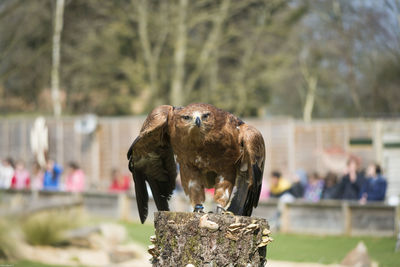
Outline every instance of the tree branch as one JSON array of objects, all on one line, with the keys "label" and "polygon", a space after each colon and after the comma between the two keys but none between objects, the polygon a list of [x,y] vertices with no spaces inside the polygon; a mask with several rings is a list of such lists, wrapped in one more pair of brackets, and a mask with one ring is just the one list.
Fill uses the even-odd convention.
[{"label": "tree branch", "polygon": [[305,62],[301,61],[300,62],[300,67],[303,77],[306,82],[307,86],[307,90],[305,102],[303,110],[303,120],[306,122],[310,122],[312,118],[312,113],[314,105],[315,100],[315,96],[317,88],[317,84],[318,80],[316,76],[310,73],[307,66]]},{"label": "tree branch", "polygon": [[208,61],[211,51],[218,46],[218,38],[219,38],[222,25],[227,16],[227,15],[231,0],[223,0],[218,13],[214,18],[214,24],[212,29],[208,36],[208,37],[204,44],[197,61],[198,62],[195,69],[191,74],[188,79],[185,87],[187,91],[186,92],[186,97],[188,97],[193,89],[195,84],[202,73]]},{"label": "tree branch", "polygon": [[248,90],[247,92],[246,88],[245,81],[248,68],[249,64],[250,63],[255,50],[264,27],[265,22],[267,18],[267,12],[264,8],[260,16],[260,22],[261,20],[260,26],[257,27],[253,36],[253,38],[248,38],[246,47],[240,62],[241,62],[241,67],[238,68],[238,72],[235,76],[236,80],[236,89],[239,96],[238,99],[237,112],[242,115],[246,107]]}]

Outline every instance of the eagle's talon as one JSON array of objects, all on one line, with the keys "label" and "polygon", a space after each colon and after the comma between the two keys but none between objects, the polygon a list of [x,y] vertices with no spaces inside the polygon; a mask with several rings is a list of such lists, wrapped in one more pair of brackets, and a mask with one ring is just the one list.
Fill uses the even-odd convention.
[{"label": "eagle's talon", "polygon": [[219,214],[224,214],[226,211],[224,208],[219,205],[217,205],[216,213]]},{"label": "eagle's talon", "polygon": [[204,213],[204,206],[201,204],[196,204],[193,212],[202,213]]},{"label": "eagle's talon", "polygon": [[230,211],[223,211],[222,214],[227,215],[235,216],[234,215],[234,213]]}]

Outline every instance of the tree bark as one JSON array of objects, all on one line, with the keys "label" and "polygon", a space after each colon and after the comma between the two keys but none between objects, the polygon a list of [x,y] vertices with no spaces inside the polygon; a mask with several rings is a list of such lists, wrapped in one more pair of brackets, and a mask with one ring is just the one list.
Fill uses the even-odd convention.
[{"label": "tree bark", "polygon": [[149,253],[153,256],[152,260],[153,266],[264,266],[266,253],[266,245],[273,240],[269,236],[269,225],[265,219],[249,217],[229,215],[182,212],[156,212],[154,222],[155,224],[156,236],[150,237],[153,245],[149,247]]},{"label": "tree bark", "polygon": [[309,71],[307,65],[306,67],[306,63],[301,63],[301,69],[302,73],[307,85],[307,90],[305,102],[303,110],[303,121],[307,122],[311,122],[312,118],[312,114],[315,101],[315,97],[316,93],[318,80],[316,76]]},{"label": "tree bark", "polygon": [[175,45],[174,60],[175,70],[173,75],[170,96],[170,103],[175,106],[180,106],[184,104],[183,85],[184,82],[185,68],[186,42],[187,44],[186,14],[187,10],[188,2],[187,0],[179,0],[179,10],[177,30],[176,44]]},{"label": "tree bark", "polygon": [[59,83],[59,75],[60,57],[61,35],[63,24],[64,0],[57,0],[56,4],[55,17],[55,23],[53,35],[53,45],[52,58],[51,81],[51,87],[53,106],[54,115],[58,118],[61,114],[61,105]]},{"label": "tree bark", "polygon": [[154,101],[155,99],[159,99],[159,85],[160,85],[158,68],[161,51],[163,47],[169,31],[168,27],[167,18],[167,7],[165,2],[162,2],[163,6],[162,5],[161,19],[165,21],[165,22],[159,34],[159,37],[153,46],[151,39],[149,35],[149,17],[151,14],[148,5],[150,4],[145,0],[141,0],[137,2],[138,31],[140,42],[142,49],[147,72],[149,79],[150,92],[150,96],[149,101]]},{"label": "tree bark", "polygon": [[139,37],[143,52],[144,58],[146,65],[149,78],[149,83],[150,87],[151,97],[152,98],[156,96],[157,84],[157,66],[152,53],[151,45],[148,34],[148,18],[147,1],[139,1],[138,8],[138,26],[139,24],[138,31]]}]

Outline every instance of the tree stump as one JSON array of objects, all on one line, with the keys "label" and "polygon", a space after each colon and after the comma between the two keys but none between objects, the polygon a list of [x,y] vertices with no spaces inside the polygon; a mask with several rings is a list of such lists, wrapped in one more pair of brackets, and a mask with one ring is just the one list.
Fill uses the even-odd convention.
[{"label": "tree stump", "polygon": [[153,244],[149,248],[149,252],[152,256],[152,266],[264,266],[266,261],[266,245],[273,240],[270,236],[269,225],[265,219],[224,214],[195,213],[187,212],[156,212],[154,221],[156,235],[149,238]]}]

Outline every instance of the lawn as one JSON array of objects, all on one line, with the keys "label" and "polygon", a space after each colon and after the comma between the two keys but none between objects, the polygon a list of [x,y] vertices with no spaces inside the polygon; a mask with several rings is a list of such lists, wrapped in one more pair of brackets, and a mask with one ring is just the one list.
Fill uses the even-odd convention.
[{"label": "lawn", "polygon": [[[399,266],[400,260],[400,253],[394,253],[394,249],[396,241],[395,238],[354,237],[334,236],[315,236],[305,235],[283,234],[273,233],[274,242],[268,245],[267,259],[298,262],[315,262],[328,264],[331,263],[339,263],[349,251],[353,249],[359,241],[364,241],[368,249],[369,254],[373,260],[377,261],[381,267]],[[129,239],[137,242],[145,246],[150,245],[149,237],[154,234],[154,228],[152,224],[146,224],[119,222],[125,226],[128,232]],[[42,264],[29,262],[20,262],[12,266],[17,267],[23,267],[27,266],[38,267],[46,267],[51,266]]]},{"label": "lawn", "polygon": [[358,237],[330,236],[321,237],[305,235],[281,234],[273,234],[274,241],[268,248],[268,258],[275,260],[280,260],[300,262],[338,263],[344,258],[346,254],[356,246],[359,241],[364,241],[368,249],[368,252],[371,258],[379,263],[379,266],[399,266],[400,260],[400,253],[394,253],[396,238],[390,238]]},{"label": "lawn", "polygon": [[153,224],[149,223],[142,224],[138,222],[131,223],[121,222],[126,228],[128,232],[129,239],[144,245],[146,247],[151,244],[149,240],[149,236],[154,235],[154,228]]},{"label": "lawn", "polygon": [[[273,234],[274,242],[269,245],[267,256],[269,259],[286,261],[303,262],[315,262],[328,264],[331,263],[340,263],[347,253],[355,247],[359,241],[364,241],[368,249],[369,255],[382,266],[400,266],[400,253],[394,253],[394,249],[396,241],[395,238],[354,237],[336,236],[316,236],[304,235],[282,234]],[[129,223],[122,223],[127,227],[129,238],[146,246],[150,244],[149,237],[154,234],[154,229],[152,224]]]}]

